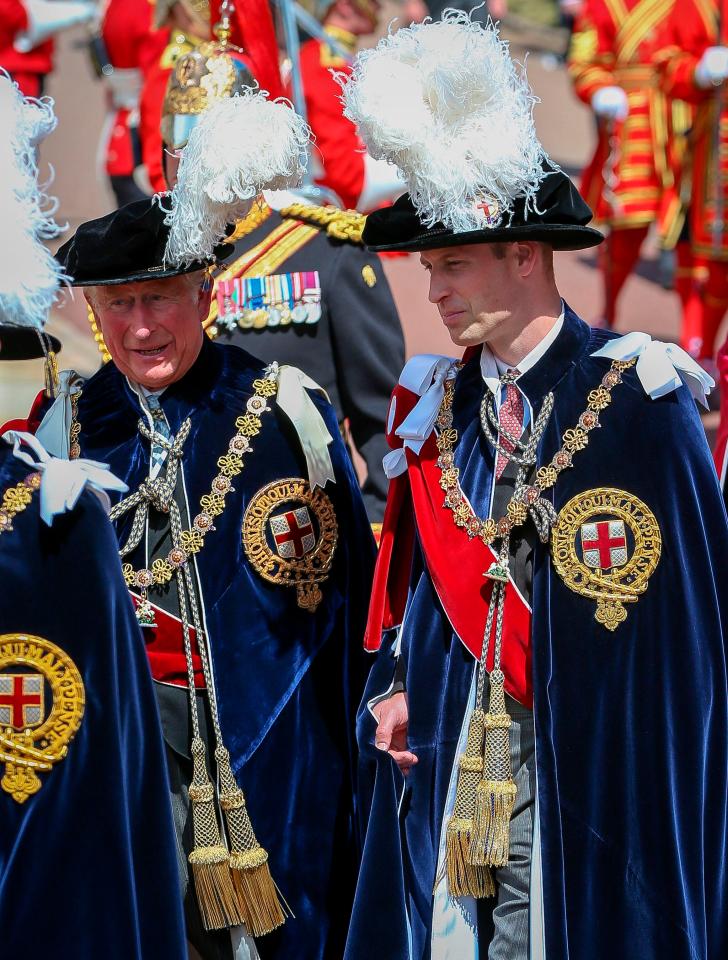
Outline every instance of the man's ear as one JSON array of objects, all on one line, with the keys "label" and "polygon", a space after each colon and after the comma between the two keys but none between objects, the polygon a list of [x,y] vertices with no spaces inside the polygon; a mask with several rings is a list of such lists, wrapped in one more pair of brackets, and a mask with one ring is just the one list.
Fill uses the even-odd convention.
[{"label": "man's ear", "polygon": [[209,314],[213,290],[212,276],[206,275],[199,289],[198,296],[198,307],[200,314],[201,321],[205,320]]},{"label": "man's ear", "polygon": [[532,273],[538,258],[537,252],[538,246],[535,242],[528,241],[514,243],[516,261],[519,273],[523,278],[528,277]]}]

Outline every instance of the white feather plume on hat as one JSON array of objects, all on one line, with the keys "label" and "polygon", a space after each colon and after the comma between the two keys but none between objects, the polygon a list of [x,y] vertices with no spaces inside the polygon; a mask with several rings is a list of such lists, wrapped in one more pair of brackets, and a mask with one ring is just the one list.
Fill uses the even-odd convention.
[{"label": "white feather plume on hat", "polygon": [[3,134],[0,138],[0,222],[3,226],[3,250],[0,259],[0,322],[18,326],[42,328],[64,277],[60,267],[42,241],[56,236],[61,230],[53,218],[59,203],[47,196],[38,181],[38,168],[35,146],[56,127],[52,100],[24,98],[18,87],[4,71],[0,71],[0,118]]},{"label": "white feather plume on hat", "polygon": [[357,126],[371,156],[394,163],[401,171],[420,219],[429,227],[440,221],[456,232],[499,226],[512,210],[515,198],[526,198],[526,210],[533,209],[539,184],[547,174],[542,165],[547,158],[535,132],[532,110],[535,101],[523,70],[516,66],[491,20],[484,26],[460,11],[446,10],[441,21],[415,24],[384,37],[375,47],[357,54],[351,75],[339,74],[346,114]]},{"label": "white feather plume on hat", "polygon": [[191,133],[180,163],[177,182],[171,194],[171,209],[166,221],[170,228],[164,262],[180,265],[211,259],[215,247],[224,237],[227,226],[244,216],[263,189],[280,190],[298,185],[305,170],[310,131],[305,122],[285,100],[269,101],[267,92],[245,88],[240,95],[217,101],[203,112]]}]

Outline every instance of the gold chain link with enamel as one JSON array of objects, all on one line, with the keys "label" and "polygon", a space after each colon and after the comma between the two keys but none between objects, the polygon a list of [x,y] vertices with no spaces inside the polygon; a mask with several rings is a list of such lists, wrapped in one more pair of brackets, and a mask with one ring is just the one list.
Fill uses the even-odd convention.
[{"label": "gold chain link with enamel", "polygon": [[465,530],[470,538],[479,537],[489,547],[496,539],[508,536],[513,528],[522,525],[528,516],[528,508],[538,500],[544,491],[554,486],[560,473],[572,466],[573,455],[588,445],[590,432],[599,425],[599,415],[611,402],[611,390],[622,381],[621,373],[635,364],[635,359],[624,361],[615,360],[599,385],[588,394],[588,406],[579,418],[576,426],[563,433],[561,448],[555,453],[550,462],[537,470],[534,483],[525,487],[518,497],[512,497],[508,504],[505,515],[496,521],[492,518],[480,519],[463,493],[459,483],[459,469],[454,464],[454,450],[459,436],[453,425],[452,405],[456,377],[446,381],[444,394],[436,422],[439,431],[437,439],[439,454],[437,465],[441,472],[440,484],[445,493],[444,506],[452,511],[455,524]]},{"label": "gold chain link with enamel", "polygon": [[173,547],[165,558],[155,559],[150,568],[135,570],[130,563],[122,564],[122,571],[127,585],[145,591],[154,584],[165,584],[171,580],[175,570],[186,562],[190,555],[199,553],[203,548],[206,534],[215,529],[212,521],[224,511],[227,494],[234,490],[231,479],[241,473],[243,466],[243,455],[251,450],[250,438],[257,435],[263,427],[260,414],[271,409],[266,400],[277,393],[277,381],[273,378],[260,378],[253,382],[254,395],[247,401],[247,412],[236,419],[237,431],[228,443],[228,452],[217,459],[218,473],[212,481],[210,493],[202,496],[200,502],[200,512],[193,520],[192,528],[181,532],[179,545]]},{"label": "gold chain link with enamel", "polygon": [[4,491],[0,508],[0,534],[13,531],[12,520],[20,513],[25,510],[30,503],[34,492],[41,487],[41,476],[38,472],[30,474],[22,481]]}]

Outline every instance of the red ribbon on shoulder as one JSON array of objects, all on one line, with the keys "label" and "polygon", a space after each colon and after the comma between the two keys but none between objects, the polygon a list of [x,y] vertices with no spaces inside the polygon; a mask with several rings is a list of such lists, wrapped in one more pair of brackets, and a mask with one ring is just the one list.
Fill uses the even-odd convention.
[{"label": "red ribbon on shoulder", "polygon": [[[408,470],[391,479],[383,524],[364,644],[366,650],[374,652],[380,648],[382,631],[402,623],[407,596],[416,528],[429,572],[441,603],[454,631],[475,659],[480,659],[493,582],[483,576],[498,555],[479,538],[470,539],[462,528],[456,527],[452,512],[444,506],[444,493],[439,483],[441,472],[436,463],[439,454],[434,430],[417,454],[405,447]],[[531,610],[512,581],[505,595],[501,665],[504,673],[506,691],[520,703],[531,708],[533,703],[531,668]],[[395,416],[387,435],[390,446],[396,448],[404,445],[394,431],[421,398],[398,384],[393,393]],[[492,642],[487,661],[488,670],[492,669],[494,652]]]},{"label": "red ribbon on shoulder", "polygon": [[35,434],[39,426],[45,411],[45,391],[40,391],[36,397],[27,418],[14,419],[7,421],[0,426],[0,437],[6,433],[12,431],[25,432]]}]

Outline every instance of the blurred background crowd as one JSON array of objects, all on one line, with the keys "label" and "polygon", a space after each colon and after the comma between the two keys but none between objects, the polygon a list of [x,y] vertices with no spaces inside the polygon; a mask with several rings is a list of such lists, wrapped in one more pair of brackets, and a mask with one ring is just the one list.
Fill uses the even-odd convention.
[{"label": "blurred background crowd", "polygon": [[[723,90],[728,71],[723,0],[489,0],[476,7],[473,17],[497,19],[514,55],[524,64],[539,102],[535,109],[537,131],[551,158],[575,178],[609,239],[598,251],[569,252],[558,257],[558,281],[572,307],[590,322],[624,331],[636,329],[679,343],[719,378],[725,314],[728,303],[728,243],[724,223],[728,154],[728,105]],[[60,218],[71,226],[137,198],[166,189],[165,164],[174,160],[174,144],[161,131],[170,76],[183,87],[188,80],[175,69],[178,59],[212,37],[220,18],[220,3],[195,0],[0,0],[0,62],[27,95],[54,97],[60,127],[43,146],[41,162],[52,168]],[[387,30],[439,15],[446,6],[471,10],[478,0],[236,0],[230,39],[261,88],[290,97],[312,127],[315,140],[309,171],[309,199],[365,212],[392,201],[402,190],[394,169],[365,155],[353,127],[341,114],[340,91],[330,71],[347,69],[356,50],[373,45]],[[407,354],[425,351],[452,352],[450,341],[425,293],[418,256],[406,255],[382,261],[403,326]],[[81,298],[64,297],[48,328],[64,341],[62,364],[89,375],[102,361]],[[36,361],[6,365],[0,380],[0,420],[26,412],[38,380]],[[703,418],[709,434],[718,426],[715,410]]]}]

